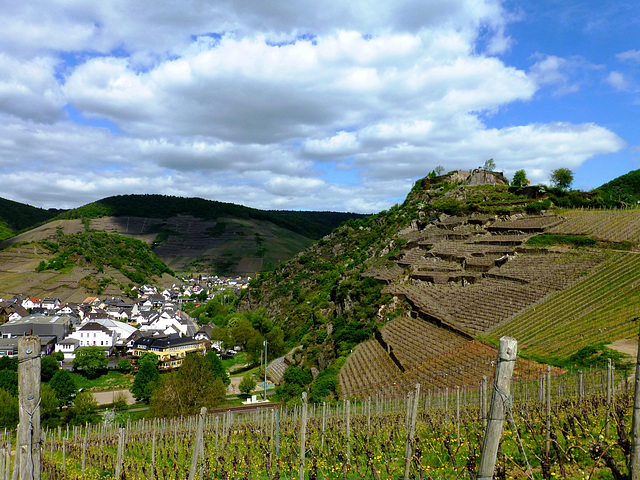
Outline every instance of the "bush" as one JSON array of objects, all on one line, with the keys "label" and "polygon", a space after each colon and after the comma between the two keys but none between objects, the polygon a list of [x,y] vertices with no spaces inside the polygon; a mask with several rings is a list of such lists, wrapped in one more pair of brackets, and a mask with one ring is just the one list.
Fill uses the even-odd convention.
[{"label": "bush", "polygon": [[117,365],[117,369],[123,373],[128,373],[132,370],[132,366],[130,361],[126,359],[122,359],[118,361]]},{"label": "bush", "polygon": [[241,381],[238,386],[240,392],[247,395],[251,393],[256,387],[257,383],[252,375],[246,374]]}]

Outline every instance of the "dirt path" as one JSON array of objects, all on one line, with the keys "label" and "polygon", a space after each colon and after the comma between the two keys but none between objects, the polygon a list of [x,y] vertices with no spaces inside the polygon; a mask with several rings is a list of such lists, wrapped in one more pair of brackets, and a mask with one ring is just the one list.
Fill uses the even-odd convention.
[{"label": "dirt path", "polygon": [[127,405],[132,405],[136,403],[135,399],[129,390],[115,390],[117,391],[97,392],[92,392],[92,394],[99,406],[113,403],[113,400],[117,394],[121,393],[121,392],[125,394],[127,401]]}]

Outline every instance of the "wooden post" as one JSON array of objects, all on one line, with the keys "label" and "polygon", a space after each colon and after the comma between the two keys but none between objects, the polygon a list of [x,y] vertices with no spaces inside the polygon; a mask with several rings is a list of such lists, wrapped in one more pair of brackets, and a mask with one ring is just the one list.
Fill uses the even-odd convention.
[{"label": "wooden post", "polygon": [[19,338],[18,345],[18,359],[19,403],[20,407],[18,433],[16,448],[16,452],[21,451],[19,475],[20,480],[39,480],[41,476],[41,453],[40,438],[41,434],[40,415],[40,385],[41,365],[40,338],[36,336],[28,336]]},{"label": "wooden post", "polygon": [[115,471],[115,475],[116,479],[120,479],[122,470],[124,450],[124,429],[120,427],[118,434],[118,447],[116,461]]},{"label": "wooden post", "polygon": [[[5,480],[10,480],[11,476],[11,436],[8,437],[7,448],[7,453],[4,477]],[[0,479],[2,476],[2,472],[0,472]]]},{"label": "wooden post", "polygon": [[460,434],[460,387],[456,385],[456,440],[459,445],[460,443],[460,438],[459,440]]},{"label": "wooden post", "polygon": [[546,388],[546,435],[545,452],[547,457],[549,456],[550,448],[550,438],[551,416],[551,367],[547,365]]},{"label": "wooden post", "polygon": [[203,442],[204,421],[207,409],[206,407],[202,407],[199,415],[196,429],[194,447],[189,473],[188,480],[194,480],[197,472],[197,468],[198,462],[201,456],[201,453]]},{"label": "wooden post", "polygon": [[302,419],[301,423],[300,444],[300,455],[299,476],[299,480],[304,480],[305,465],[306,443],[307,412],[307,392],[302,392]]},{"label": "wooden post", "polygon": [[636,363],[635,380],[634,408],[632,418],[632,423],[631,442],[632,440],[630,459],[630,476],[631,480],[640,480],[640,334],[639,332],[638,341],[638,350]]},{"label": "wooden post", "polygon": [[609,358],[607,359],[606,382],[606,412],[605,431],[604,435],[606,439],[609,439],[610,433],[610,422],[612,403],[611,388],[612,390],[611,365],[611,359]]},{"label": "wooden post", "polygon": [[477,480],[492,479],[494,471],[499,442],[503,427],[506,410],[510,401],[510,384],[517,354],[517,340],[506,336],[499,339],[498,354],[490,412],[484,437],[482,450],[478,473]]},{"label": "wooden post", "polygon": [[410,418],[408,422],[407,439],[405,453],[405,465],[404,480],[408,480],[409,477],[411,461],[413,456],[413,444],[415,437],[417,413],[420,391],[420,384],[416,384],[416,389],[414,394],[412,397],[408,397],[413,399],[410,412]]}]

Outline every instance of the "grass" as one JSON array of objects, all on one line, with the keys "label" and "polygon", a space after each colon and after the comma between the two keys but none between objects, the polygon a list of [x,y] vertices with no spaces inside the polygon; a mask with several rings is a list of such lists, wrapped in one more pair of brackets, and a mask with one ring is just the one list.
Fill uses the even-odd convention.
[{"label": "grass", "polygon": [[556,235],[544,234],[542,235],[537,235],[527,240],[526,244],[532,246],[551,246],[560,244],[567,245],[571,245],[575,247],[593,246],[597,243],[595,239],[582,235]]},{"label": "grass", "polygon": [[108,370],[106,373],[94,379],[90,379],[80,373],[74,372],[69,372],[76,385],[76,388],[82,388],[86,390],[96,389],[104,391],[120,389],[128,389],[133,382],[133,375],[123,373],[117,370]]}]

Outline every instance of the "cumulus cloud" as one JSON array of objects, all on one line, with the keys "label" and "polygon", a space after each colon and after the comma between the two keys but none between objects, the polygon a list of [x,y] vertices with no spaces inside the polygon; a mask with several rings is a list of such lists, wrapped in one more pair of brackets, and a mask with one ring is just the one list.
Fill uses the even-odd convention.
[{"label": "cumulus cloud", "polygon": [[[209,198],[264,208],[294,208],[375,212],[403,199],[413,182],[440,164],[450,168],[475,168],[491,157],[507,172],[527,167],[533,182],[558,163],[575,168],[592,156],[624,148],[617,135],[595,124],[550,123],[488,128],[482,115],[496,114],[515,102],[529,102],[545,85],[564,93],[579,89],[574,72],[593,67],[580,59],[540,55],[527,73],[494,56],[511,48],[506,26],[511,19],[498,0],[401,0],[397,2],[329,1],[319,5],[308,0],[270,4],[256,0],[210,2],[205,0],[114,2],[30,1],[30,9],[17,2],[6,7],[7,28],[0,32],[0,165],[9,198],[46,207],[71,207],[113,194],[149,192]],[[349,181],[340,181],[340,172],[349,172]],[[631,60],[634,54],[626,52],[618,59]]]},{"label": "cumulus cloud", "polygon": [[615,89],[619,91],[626,91],[630,89],[630,84],[623,73],[615,71],[611,71],[605,80],[605,81]]}]

